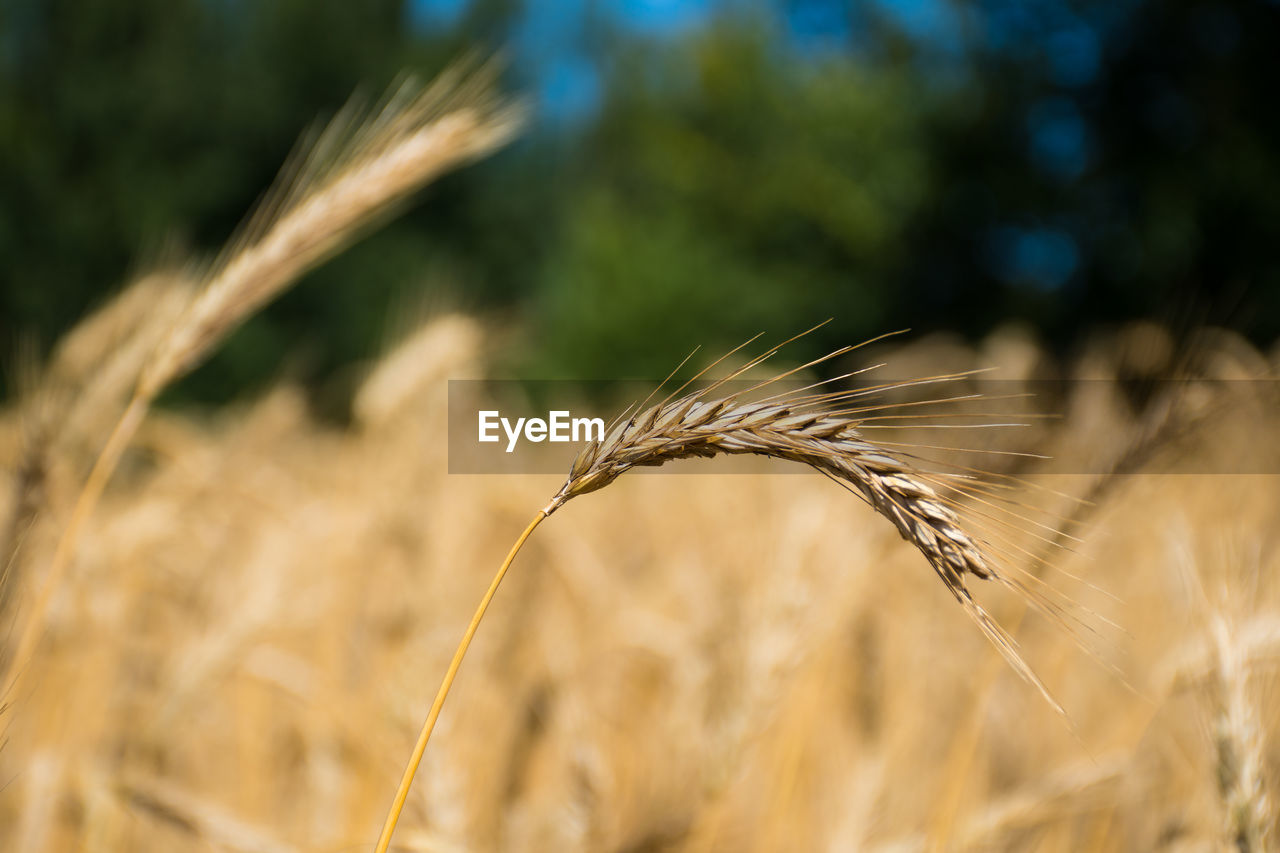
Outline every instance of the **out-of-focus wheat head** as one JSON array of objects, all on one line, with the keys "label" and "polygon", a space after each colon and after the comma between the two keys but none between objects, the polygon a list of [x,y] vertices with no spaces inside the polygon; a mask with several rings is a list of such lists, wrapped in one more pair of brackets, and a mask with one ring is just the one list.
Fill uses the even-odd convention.
[{"label": "out-of-focus wheat head", "polygon": [[427,87],[406,80],[373,110],[365,110],[357,100],[337,116],[290,164],[256,213],[207,272],[202,290],[142,371],[138,392],[150,397],[202,359],[235,326],[307,270],[350,241],[363,228],[394,211],[396,206],[440,173],[489,152],[509,139],[520,124],[521,109],[492,92],[492,68],[484,67],[477,71],[449,70]]},{"label": "out-of-focus wheat head", "polygon": [[449,379],[479,378],[482,331],[474,320],[458,314],[437,317],[400,341],[370,372],[353,398],[352,413],[360,428],[367,431],[382,431],[394,428],[396,424],[411,421],[414,412],[427,416],[443,414],[447,408],[447,395],[442,393]]},{"label": "out-of-focus wheat head", "polygon": [[[9,690],[24,673],[43,629],[45,613],[75,551],[81,529],[154,400],[164,388],[198,364],[248,316],[381,217],[388,216],[415,191],[446,170],[488,152],[509,139],[520,123],[520,108],[492,92],[493,66],[449,69],[427,87],[409,80],[394,88],[383,102],[369,111],[356,100],[312,140],[305,140],[261,205],[213,263],[190,272],[174,286],[161,288],[156,315],[136,324],[136,330],[93,377],[80,385],[87,390],[80,408],[96,412],[96,397],[112,397],[121,381],[135,382],[131,397],[111,429],[61,531],[59,541],[20,629],[19,640],[0,681]],[[97,341],[114,336],[137,315],[131,308],[148,297],[150,282],[139,282],[63,346],[51,376],[84,370],[101,348]],[[163,309],[173,294],[193,293],[188,306],[171,318]]]}]

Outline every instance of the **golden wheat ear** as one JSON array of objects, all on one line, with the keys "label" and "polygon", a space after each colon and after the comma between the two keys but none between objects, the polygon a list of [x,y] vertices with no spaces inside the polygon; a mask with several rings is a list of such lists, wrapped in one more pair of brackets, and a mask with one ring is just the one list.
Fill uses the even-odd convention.
[{"label": "golden wheat ear", "polygon": [[196,364],[239,323],[311,268],[335,253],[373,224],[395,212],[404,201],[441,173],[492,151],[512,137],[522,121],[523,107],[494,93],[495,69],[491,62],[474,69],[451,68],[428,86],[409,78],[392,89],[383,101],[369,108],[356,98],[322,131],[303,142],[261,204],[204,275],[204,287],[141,374],[141,393],[152,395]]},{"label": "golden wheat ear", "polygon": [[[903,388],[952,382],[973,374],[968,372],[886,383],[849,391],[813,391],[828,382],[813,383],[792,391],[775,391],[780,381],[855,349],[849,346],[733,393],[728,385],[773,356],[782,345],[777,345],[699,390],[686,391],[711,368],[705,368],[654,405],[647,405],[656,392],[615,419],[602,439],[589,443],[572,463],[567,481],[521,535],[485,594],[458,648],[430,710],[387,817],[376,851],[385,853],[432,730],[460,664],[486,608],[519,549],[539,523],[571,499],[602,489],[636,466],[658,466],[681,459],[736,455],[756,455],[803,464],[820,472],[857,496],[893,525],[902,537],[918,549],[965,611],[1018,675],[1030,683],[1071,728],[1067,713],[1020,654],[1016,641],[975,601],[965,584],[967,576],[1003,582],[1007,577],[995,548],[967,524],[962,498],[983,495],[982,488],[941,477],[917,464],[916,445],[893,446],[866,438],[867,424],[908,403],[869,403],[870,398]],[[972,400],[976,395],[957,395],[955,400]]]},{"label": "golden wheat ear", "polygon": [[448,70],[428,86],[407,79],[371,109],[354,99],[323,131],[305,139],[261,204],[214,262],[189,274],[196,284],[194,296],[142,365],[132,397],[107,438],[79,494],[28,616],[2,684],[12,693],[36,646],[52,593],[60,585],[80,534],[122,455],[158,395],[174,381],[190,371],[249,316],[293,284],[304,273],[335,254],[440,174],[495,149],[513,136],[522,119],[522,107],[494,93],[495,65],[471,62]]}]

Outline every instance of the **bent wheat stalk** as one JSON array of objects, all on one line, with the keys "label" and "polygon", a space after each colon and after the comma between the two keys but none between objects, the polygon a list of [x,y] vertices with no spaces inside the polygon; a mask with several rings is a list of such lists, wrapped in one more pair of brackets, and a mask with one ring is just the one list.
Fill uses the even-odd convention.
[{"label": "bent wheat stalk", "polygon": [[681,395],[688,382],[664,401],[617,420],[603,440],[590,443],[574,461],[565,484],[522,533],[496,575],[466,631],[437,694],[402,779],[375,851],[385,853],[429,738],[462,659],[488,605],[518,551],[539,523],[573,498],[602,489],[634,467],[662,465],[680,459],[739,454],[764,456],[808,465],[853,492],[893,524],[903,538],[918,548],[953,596],[1013,668],[1065,718],[1065,711],[1019,654],[1016,643],[973,598],[966,585],[966,577],[1001,581],[1026,594],[1027,589],[1000,571],[990,545],[967,532],[946,490],[964,493],[960,487],[934,488],[940,478],[921,469],[909,454],[871,442],[862,435],[860,414],[888,407],[847,406],[853,401],[886,388],[957,378],[946,376],[861,390],[806,394],[808,388],[755,400],[746,396],[806,368],[851,351],[852,346],[760,383],[742,393],[715,397],[715,392],[777,352],[780,344],[705,389]]},{"label": "bent wheat stalk", "polygon": [[91,515],[119,461],[154,400],[170,384],[199,365],[213,349],[255,311],[287,289],[299,277],[349,244],[366,228],[386,216],[439,174],[486,153],[509,140],[521,122],[522,109],[493,93],[493,66],[476,70],[461,66],[450,69],[426,87],[407,80],[373,111],[354,101],[289,161],[275,186],[214,264],[190,274],[199,285],[189,305],[161,339],[141,369],[135,389],[86,478],[30,610],[1,685],[6,695],[14,692],[31,659],[42,632],[47,608],[71,561],[81,528]]}]

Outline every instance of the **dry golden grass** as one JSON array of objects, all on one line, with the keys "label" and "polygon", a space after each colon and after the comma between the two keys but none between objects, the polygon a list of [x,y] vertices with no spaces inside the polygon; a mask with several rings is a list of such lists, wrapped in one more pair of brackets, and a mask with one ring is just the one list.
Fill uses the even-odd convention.
[{"label": "dry golden grass", "polygon": [[[696,475],[623,478],[588,501],[572,501],[538,530],[498,596],[446,707],[397,834],[395,849],[437,850],[1194,849],[1266,849],[1276,838],[1280,557],[1280,493],[1275,476],[1163,474],[1181,459],[1274,444],[1276,402],[1258,393],[1216,408],[1176,442],[1149,451],[1142,472],[1114,478],[1075,530],[1080,540],[1044,577],[1120,628],[1091,660],[1059,626],[1023,613],[1023,600],[995,589],[985,602],[1072,716],[1076,734],[1000,660],[897,531],[819,476]],[[7,742],[0,754],[0,847],[15,850],[350,850],[370,847],[429,698],[493,567],[529,514],[561,486],[561,477],[450,477],[444,456],[445,377],[482,374],[483,330],[455,316],[441,319],[405,344],[417,358],[389,357],[367,382],[358,426],[346,432],[312,422],[297,391],[286,387],[213,421],[155,412],[85,530],[66,579],[54,595],[29,674],[5,714]],[[1037,425],[1033,443],[1055,453],[1121,457],[1146,429],[1124,403],[1082,385],[1063,422]],[[14,549],[10,642],[59,536],[77,487],[72,466],[52,465],[45,504]],[[1255,354],[1218,340],[1203,353],[1215,376],[1260,370]],[[5,468],[17,483],[27,411],[6,411],[0,438]],[[1096,490],[1097,476],[1028,476],[1068,495]],[[1059,513],[1072,504],[1043,490],[1025,496]],[[928,368],[928,341],[901,350]],[[988,344],[1013,357],[1007,335]],[[21,496],[5,490],[4,518]]]}]

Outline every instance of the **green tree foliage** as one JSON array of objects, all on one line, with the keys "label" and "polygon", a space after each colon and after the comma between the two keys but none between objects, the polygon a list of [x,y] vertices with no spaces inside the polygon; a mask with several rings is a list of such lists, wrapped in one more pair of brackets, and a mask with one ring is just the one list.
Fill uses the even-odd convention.
[{"label": "green tree foliage", "polygon": [[552,372],[563,374],[650,375],[661,371],[672,355],[700,343],[716,347],[735,344],[761,330],[794,331],[833,316],[839,319],[813,346],[830,337],[846,340],[879,332],[893,313],[894,283],[910,253],[903,231],[932,191],[918,87],[904,75],[872,71],[838,55],[813,63],[780,62],[766,31],[726,26],[690,40],[659,58],[641,53],[621,61],[608,82],[609,101],[583,146],[581,178],[566,199],[561,246],[542,272],[536,291],[539,350]]},{"label": "green tree foliage", "polygon": [[[209,255],[221,246],[273,179],[303,130],[341,107],[356,91],[375,98],[405,70],[429,77],[497,31],[513,12],[508,3],[482,3],[449,34],[429,36],[409,29],[402,0],[351,3],[344,0],[126,0],[16,0],[5,7],[0,85],[0,258],[0,358],[9,358],[16,334],[33,333],[46,347],[79,316],[109,296],[138,269],[178,254]],[[183,389],[185,395],[220,400],[272,376],[291,353],[305,376],[318,377],[376,347],[391,312],[422,286],[426,270],[446,267],[463,280],[487,280],[510,259],[487,244],[519,207],[485,181],[503,181],[504,166],[479,176],[467,170],[434,186],[432,201],[317,272],[279,303],[251,320]],[[467,265],[472,258],[490,258],[481,271]]]},{"label": "green tree foliage", "polygon": [[[284,363],[317,386],[376,349],[392,315],[424,295],[480,312],[517,331],[506,369],[522,375],[657,376],[696,344],[722,349],[762,330],[778,336],[835,317],[808,345],[814,351],[904,326],[980,334],[1009,319],[1025,319],[1062,346],[1095,324],[1149,315],[1188,328],[1206,321],[1234,325],[1266,343],[1280,333],[1280,266],[1270,245],[1280,213],[1280,119],[1270,82],[1280,5],[1239,0],[1099,3],[1076,0],[922,2],[955,15],[942,29],[913,29],[872,0],[777,0],[747,16],[724,10],[702,27],[677,36],[644,35],[610,23],[607,1],[570,28],[603,72],[599,110],[567,122],[546,114],[516,147],[432,185],[420,206],[324,267],[253,320],[182,388],[187,396],[222,400],[273,376]],[[458,21],[439,31],[413,25],[409,0],[3,0],[0,23],[0,359],[11,355],[18,331],[33,331],[44,345],[174,242],[197,255],[217,249],[272,179],[304,126],[337,110],[357,87],[375,98],[403,68],[429,76],[469,49],[510,48],[509,89],[537,92],[536,65],[551,47],[529,43],[529,20],[553,7],[506,0],[472,0]],[[816,46],[796,38],[795,15],[847,24]]]},{"label": "green tree foliage", "polygon": [[[1280,114],[1274,107],[1273,66],[1280,5],[1246,0],[1169,0],[1137,3],[1041,2],[1021,4],[982,0],[965,6],[973,15],[965,70],[974,80],[970,98],[940,103],[931,120],[930,159],[936,170],[936,193],[912,228],[912,244],[921,250],[903,285],[919,304],[936,305],[956,327],[978,333],[1006,317],[1025,318],[1058,345],[1068,344],[1091,326],[1149,316],[1184,332],[1205,323],[1232,326],[1266,344],[1280,335],[1280,261],[1266,248],[1280,220]],[[1007,263],[1001,251],[1044,248],[1016,240],[1044,233],[1068,237],[1076,257],[1072,275],[1050,286],[1034,272]]]}]

